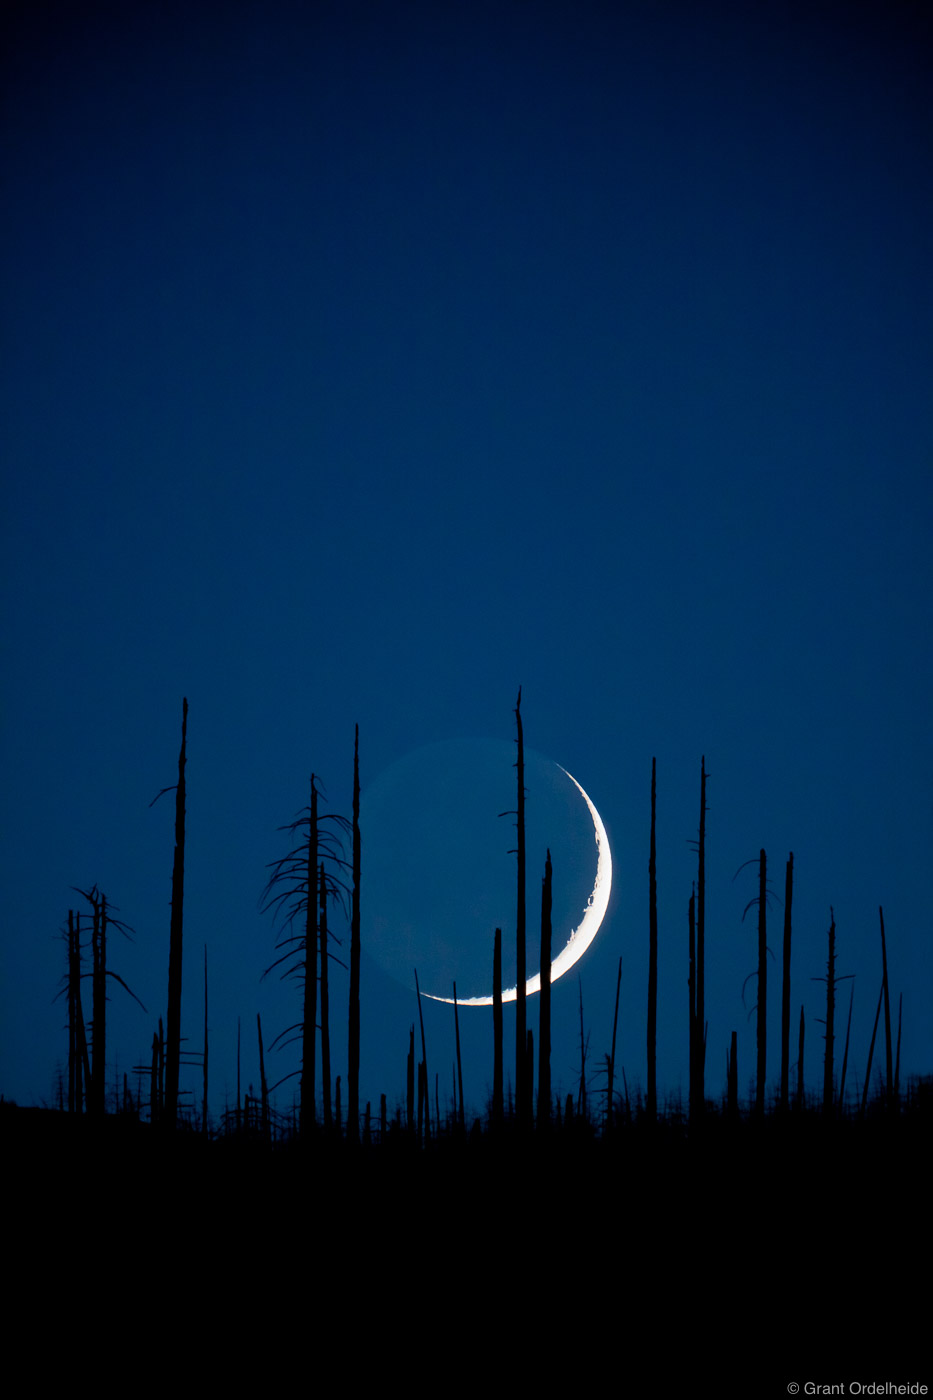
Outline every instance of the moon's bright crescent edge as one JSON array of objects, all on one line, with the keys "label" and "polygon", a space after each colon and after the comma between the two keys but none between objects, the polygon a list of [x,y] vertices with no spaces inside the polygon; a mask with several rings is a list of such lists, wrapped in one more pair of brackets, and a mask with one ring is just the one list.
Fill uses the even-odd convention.
[{"label": "moon's bright crescent edge", "polygon": [[[576,963],[594,940],[608,909],[612,877],[612,860],[607,834],[600,815],[586,792],[570,773],[557,764],[579,791],[586,804],[594,824],[597,849],[597,868],[595,882],[580,924],[571,933],[567,943],[551,964],[551,978],[552,984]],[[492,995],[457,1000],[458,1006],[493,1006]],[[540,991],[540,972],[526,981],[526,996]],[[517,986],[502,991],[502,1003],[517,1000]],[[453,1005],[453,999],[423,992],[423,996]]]}]

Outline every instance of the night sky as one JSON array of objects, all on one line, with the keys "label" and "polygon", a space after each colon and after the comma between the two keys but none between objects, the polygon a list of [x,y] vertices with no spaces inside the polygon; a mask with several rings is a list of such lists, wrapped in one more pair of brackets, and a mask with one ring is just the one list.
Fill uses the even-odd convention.
[{"label": "night sky", "polygon": [[[425,745],[477,737],[505,744],[503,808],[514,805],[514,708],[520,684],[526,744],[574,774],[609,830],[616,881],[598,941],[554,990],[554,1088],[577,1089],[581,992],[592,1086],[610,1042],[618,958],[623,959],[618,1060],[633,1094],[646,1083],[649,773],[658,766],[659,1084],[663,1098],[687,1094],[687,903],[695,876],[701,755],[708,766],[707,1091],[722,1093],[730,1033],[738,1030],[740,1093],[754,1076],[755,971],[757,866],[734,872],[765,847],[775,893],[795,852],[793,1030],[805,1005],[807,1086],[821,1085],[826,933],[834,907],[839,974],[856,974],[848,1087],[861,1087],[881,977],[878,906],[884,905],[892,997],[903,995],[902,1078],[933,1069],[930,882],[933,835],[933,453],[933,144],[930,12],[924,5],[664,4],[54,4],[37,1],[3,7],[0,265],[2,304],[4,910],[0,1092],[23,1103],[55,1103],[67,1053],[61,930],[81,888],[97,882],[136,933],[112,940],[110,963],[147,1007],[146,1015],[114,984],[107,1032],[113,1077],[144,1063],[166,1000],[174,802],[150,800],[176,778],[183,695],[190,701],[183,1033],[201,1048],[203,945],[209,946],[212,1113],[234,1097],[237,1017],[243,1018],[243,1086],[258,1085],[255,1014],[267,1043],[301,1015],[298,987],[260,976],[276,955],[274,922],[258,908],[265,880],[318,773],[331,810],[350,816],[354,725],[360,724],[364,935],[367,939],[367,855],[412,812],[365,824],[367,791],[391,765]],[[361,1099],[400,1098],[415,996],[364,959]],[[466,1101],[483,1111],[491,1075],[491,1012],[462,1012]],[[429,1069],[449,1096],[454,1033],[450,1008],[426,1007]],[[779,1069],[781,906],[769,911],[769,1080]],[[346,1075],[346,972],[333,968],[334,1072]],[[415,845],[426,883],[442,889],[450,842]],[[536,939],[544,848],[528,849],[529,928]],[[451,928],[473,907],[460,876],[449,878]],[[514,879],[514,830],[494,812],[507,879]],[[268,1057],[270,1082],[298,1067],[295,1046]],[[840,1058],[849,983],[836,1012]],[[288,1110],[297,1079],[275,1095]]]}]

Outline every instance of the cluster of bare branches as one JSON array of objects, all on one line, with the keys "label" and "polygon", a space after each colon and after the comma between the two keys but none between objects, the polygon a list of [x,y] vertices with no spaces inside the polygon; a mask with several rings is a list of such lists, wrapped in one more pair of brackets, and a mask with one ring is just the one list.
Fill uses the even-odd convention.
[{"label": "cluster of bare branches", "polygon": [[[359,727],[354,736],[353,817],[326,810],[326,796],[318,775],[311,773],[309,803],[283,828],[289,848],[271,864],[259,907],[271,915],[277,935],[276,956],[264,972],[298,984],[302,1015],[273,1038],[268,1049],[300,1045],[299,1065],[268,1085],[261,1020],[257,1014],[260,1090],[241,1106],[238,1033],[235,1126],[252,1125],[264,1139],[273,1135],[276,1116],[270,1097],[286,1080],[301,1078],[293,1129],[304,1138],[318,1127],[318,1074],[325,1131],[341,1136],[340,1078],[332,1082],[329,969],[334,961],[349,972],[347,1139],[372,1139],[370,1104],[359,1112],[361,839],[360,834]],[[515,929],[517,969],[514,1097],[503,1085],[502,929],[493,938],[493,1082],[488,1124],[497,1131],[510,1119],[522,1133],[545,1133],[558,1124],[590,1124],[587,1088],[588,1040],[580,991],[580,1070],[576,1097],[554,1098],[551,1081],[551,913],[554,872],[548,849],[542,878],[537,1090],[535,1095],[534,1033],[528,1024],[527,998],[524,741],[520,688],[515,706],[517,802],[515,816],[517,872]],[[61,991],[68,1003],[68,1109],[100,1115],[105,1111],[107,978],[117,982],[142,1006],[120,975],[107,966],[108,931],[132,934],[97,885],[77,890],[90,909],[67,911],[67,970]],[[181,989],[188,700],[184,700],[178,768],[175,809],[167,1021],[153,1037],[152,1065],[136,1070],[150,1076],[150,1119],[174,1128],[179,1120],[179,1071],[182,1065],[203,1065],[202,1128],[208,1128],[207,949],[204,953],[204,1055],[181,1052]],[[688,904],[688,982],[689,1122],[695,1124],[716,1109],[704,1092],[707,1031],[704,980],[706,945],[707,768],[701,758],[697,869]],[[658,944],[657,763],[651,765],[648,896],[647,1096],[637,1110],[645,1124],[657,1125]],[[758,852],[758,891],[742,912],[757,908],[757,967],[744,982],[756,981],[757,1056],[753,1117],[761,1119],[767,1111],[767,910],[778,898],[768,884],[766,851]],[[842,1113],[849,1056],[853,998],[851,992],[841,1073],[837,1090],[834,1049],[837,986],[835,917],[831,909],[825,977],[826,1001],[822,1115]],[[423,1143],[432,1138],[428,1062],[421,996],[415,969],[422,1051],[416,1079],[414,1025],[411,1029],[407,1067],[407,1128]],[[888,1109],[899,1104],[900,1014],[894,1060],[884,918],[881,910],[882,980],[860,1108],[865,1114],[876,1033],[884,1005],[886,1062],[883,1098]],[[790,1110],[791,919],[794,853],[785,865],[780,1110]],[[633,1118],[624,1067],[620,1067],[623,1092],[617,1090],[616,1050],[622,967],[620,957],[612,1027],[612,1048],[598,1071],[606,1077],[604,1133]],[[466,1127],[456,982],[453,1005],[456,1054],[450,1120],[462,1135]],[[736,1030],[726,1053],[726,1117],[739,1120]],[[337,954],[343,943],[330,929],[329,914],[336,905],[351,931],[348,963]],[[801,1005],[795,1108],[804,1107],[804,1011]],[[84,978],[92,979],[92,1015],[85,1024],[81,990]],[[438,1078],[435,1074],[434,1135],[443,1131]],[[380,1133],[388,1131],[385,1094],[380,1105]]]}]

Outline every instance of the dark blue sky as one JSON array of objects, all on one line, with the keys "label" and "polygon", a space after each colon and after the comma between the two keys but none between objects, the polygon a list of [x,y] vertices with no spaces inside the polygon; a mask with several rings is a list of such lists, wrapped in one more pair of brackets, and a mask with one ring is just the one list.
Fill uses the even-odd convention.
[{"label": "dark blue sky", "polygon": [[[621,1056],[630,1086],[645,1081],[649,768],[658,755],[661,1080],[667,1091],[686,1087],[686,907],[694,872],[701,753],[709,769],[708,1057],[714,1093],[736,1028],[743,1087],[753,1071],[754,1035],[740,992],[755,964],[754,871],[733,872],[765,846],[778,892],[788,851],[795,851],[794,1019],[807,1007],[807,1079],[821,1077],[821,987],[830,904],[835,908],[840,972],[856,973],[852,1057],[863,1074],[880,979],[877,905],[885,906],[893,994],[904,994],[903,1072],[933,1066],[929,885],[933,813],[931,718],[933,251],[930,22],[923,6],[162,4],[57,6],[41,2],[4,9],[2,188],[3,733],[6,812],[0,1090],[24,1102],[50,1098],[66,1051],[63,1005],[50,1005],[65,961],[57,935],[78,886],[98,881],[137,933],[112,959],[150,1014],[114,993],[112,1046],[119,1070],[143,1061],[166,996],[172,802],[146,805],[175,776],[182,694],[190,699],[184,1032],[200,1040],[200,958],[210,945],[216,1104],[230,1085],[237,1013],[250,1033],[260,1010],[267,1041],[297,1016],[296,992],[259,982],[275,938],[256,901],[314,769],[337,810],[349,814],[354,722],[360,722],[362,785],[426,742],[471,736],[510,739],[519,683],[528,743],[572,771],[602,811],[617,879],[604,932],[579,968],[594,1059],[608,1050],[617,961],[623,957]],[[363,1095],[401,1094],[413,1000],[365,969]],[[578,983],[570,976],[555,995],[554,1083],[574,1087]],[[440,1010],[430,1016],[429,1058],[448,1082],[453,1030]],[[779,934],[770,983],[771,1068],[778,1071]],[[476,1058],[466,1095],[481,1105],[489,1070]],[[534,908],[544,856],[529,852],[529,897]]]}]

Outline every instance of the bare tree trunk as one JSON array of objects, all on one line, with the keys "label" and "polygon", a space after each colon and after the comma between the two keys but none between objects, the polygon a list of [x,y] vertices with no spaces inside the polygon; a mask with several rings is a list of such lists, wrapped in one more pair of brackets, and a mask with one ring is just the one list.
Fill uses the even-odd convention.
[{"label": "bare tree trunk", "polygon": [[874,1048],[884,991],[884,978],[882,981],[870,1044],[860,1114],[864,1115],[866,1108],[870,1085],[870,1077]]},{"label": "bare tree trunk", "polygon": [[102,1116],[105,1111],[106,1005],[106,913],[104,897],[97,894],[96,887],[89,893],[93,908],[92,921],[92,1053],[89,1107],[93,1114]]},{"label": "bare tree trunk", "polygon": [[782,1111],[787,1112],[789,1104],[789,1052],[790,1018],[791,921],[793,882],[793,854],[791,851],[786,865],[783,946],[782,1017],[781,1084],[781,1095],[780,1102]]},{"label": "bare tree trunk", "polygon": [[352,829],[352,861],[353,885],[351,911],[351,925],[348,1054],[348,1139],[352,1142],[359,1141],[359,1068],[360,1046],[360,886],[361,846],[359,820],[360,798],[358,740],[359,725],[355,725]]},{"label": "bare tree trunk", "polygon": [[424,1087],[425,1101],[425,1135],[430,1136],[429,1097],[429,1084],[422,1004],[418,980],[417,969],[415,969],[416,990],[418,1001],[419,1016],[422,1050],[422,1060],[424,1068],[425,1083]]},{"label": "bare tree trunk", "polygon": [[647,1115],[650,1122],[655,1122],[657,1115],[656,1063],[657,1037],[657,996],[658,956],[657,895],[656,868],[656,759],[652,758],[650,839],[648,871],[649,875],[649,958],[647,1026]]},{"label": "bare tree trunk", "polygon": [[304,992],[302,1034],[302,1068],[300,1084],[299,1135],[304,1136],[313,1129],[316,1119],[315,1068],[315,1049],[317,1010],[317,942],[318,912],[318,798],[315,776],[312,772],[306,875],[305,927],[303,952],[304,972]]},{"label": "bare tree trunk", "polygon": [[168,1127],[173,1130],[177,1124],[181,1031],[180,1024],[181,1002],[185,836],[186,764],[186,733],[188,702],[183,698],[182,738],[178,762],[178,783],[176,788],[175,839],[172,879],[167,1025],[165,1102],[165,1120]]}]

